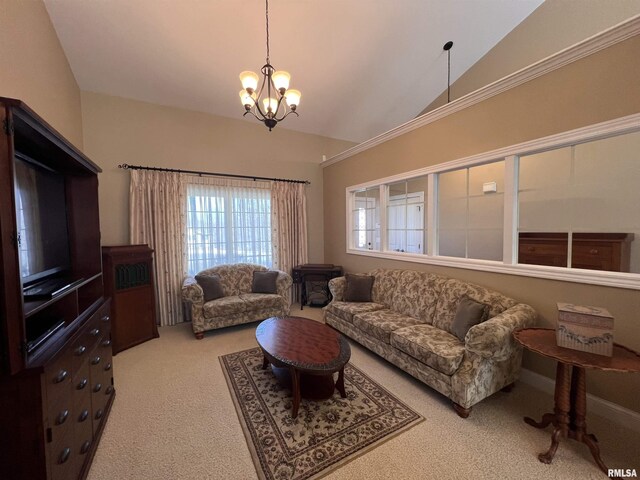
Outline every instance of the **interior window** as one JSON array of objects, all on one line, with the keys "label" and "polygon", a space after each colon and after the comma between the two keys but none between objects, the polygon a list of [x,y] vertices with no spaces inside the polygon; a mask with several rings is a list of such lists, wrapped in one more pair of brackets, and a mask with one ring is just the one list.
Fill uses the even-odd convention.
[{"label": "interior window", "polygon": [[425,229],[426,219],[425,198],[427,194],[427,176],[421,177],[388,185],[387,212],[387,247],[389,251],[415,253],[426,253]]},{"label": "interior window", "polygon": [[519,164],[519,263],[547,265],[585,269],[640,273],[640,250],[638,243],[640,232],[640,158],[640,133],[637,132],[521,157]]},{"label": "interior window", "polygon": [[353,231],[352,232],[353,247],[358,249],[373,250],[380,250],[380,194],[379,187],[376,186],[355,192],[353,199],[352,220]]},{"label": "interior window", "polygon": [[442,256],[502,261],[503,256],[504,178],[504,161],[490,163],[438,174],[438,254]]}]

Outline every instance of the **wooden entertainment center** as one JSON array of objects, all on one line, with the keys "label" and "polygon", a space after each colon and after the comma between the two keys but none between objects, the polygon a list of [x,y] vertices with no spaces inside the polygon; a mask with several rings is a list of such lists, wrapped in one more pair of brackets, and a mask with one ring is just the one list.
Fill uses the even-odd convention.
[{"label": "wooden entertainment center", "polygon": [[[40,479],[68,480],[86,477],[115,396],[112,363],[110,301],[104,297],[98,204],[98,167],[21,101],[0,97],[0,255],[0,430],[2,437],[0,452],[0,470],[2,478],[35,480]],[[47,175],[55,176],[61,185],[66,224],[52,229],[42,228],[37,232],[39,244],[58,243],[64,246],[64,266],[44,272],[42,279],[58,283],[57,292],[47,292],[39,297],[26,297],[24,253],[35,242],[23,238],[34,233],[19,230],[22,212],[18,207],[20,195],[17,168],[18,157],[26,159]],[[42,204],[38,182],[33,179],[33,196]],[[56,231],[66,232],[65,239],[51,238]],[[48,205],[36,205],[35,209],[46,211]]]}]

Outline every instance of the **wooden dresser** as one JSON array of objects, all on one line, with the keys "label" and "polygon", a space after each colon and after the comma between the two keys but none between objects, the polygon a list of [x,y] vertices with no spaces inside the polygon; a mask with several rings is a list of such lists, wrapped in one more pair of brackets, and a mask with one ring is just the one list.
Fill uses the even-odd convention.
[{"label": "wooden dresser", "polygon": [[146,245],[104,246],[102,252],[105,286],[105,294],[112,298],[112,330],[113,350],[114,354],[159,336],[156,321],[156,308],[153,257],[153,250]]},{"label": "wooden dresser", "polygon": [[[572,238],[571,268],[624,272],[629,272],[630,264],[630,244],[634,238],[634,234],[622,233],[573,233]],[[567,267],[568,261],[568,233],[523,232],[519,234],[518,263],[527,264]]]},{"label": "wooden dresser", "polygon": [[[10,480],[78,480],[86,477],[115,397],[112,366],[110,302],[104,295],[100,241],[98,178],[100,168],[50,126],[24,103],[16,99],[0,98],[0,123],[4,130],[0,134],[0,333],[0,478]],[[56,218],[54,228],[49,223],[51,214]],[[57,245],[55,252],[48,249],[50,245]],[[25,178],[37,179],[25,183]]]}]

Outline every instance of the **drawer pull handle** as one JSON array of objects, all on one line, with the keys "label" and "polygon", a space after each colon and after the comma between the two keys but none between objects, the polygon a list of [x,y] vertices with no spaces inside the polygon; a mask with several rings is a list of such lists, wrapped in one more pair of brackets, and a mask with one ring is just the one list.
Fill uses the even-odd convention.
[{"label": "drawer pull handle", "polygon": [[90,331],[90,335],[94,336],[94,337],[99,335],[100,331],[98,328],[95,328]]},{"label": "drawer pull handle", "polygon": [[71,451],[71,449],[67,447],[68,448],[64,448],[59,456],[58,463],[59,464],[64,464],[69,458]]},{"label": "drawer pull handle", "polygon": [[69,374],[68,371],[67,371],[63,369],[58,373],[54,380],[54,383],[57,384],[62,382],[67,378]]},{"label": "drawer pull handle", "polygon": [[101,318],[101,320],[104,322],[108,322],[110,320],[110,316],[108,315],[106,315]]},{"label": "drawer pull handle", "polygon": [[102,346],[105,347],[109,347],[111,344],[111,340],[109,339],[102,341]]},{"label": "drawer pull handle", "polygon": [[102,387],[101,383],[99,383],[95,385],[93,389],[94,393],[98,393],[101,389]]},{"label": "drawer pull handle", "polygon": [[105,393],[106,395],[110,395],[114,390],[113,386],[108,386],[105,391]]},{"label": "drawer pull handle", "polygon": [[94,365],[98,365],[100,363],[101,359],[101,357],[100,356],[96,356],[91,360],[91,364]]},{"label": "drawer pull handle", "polygon": [[98,420],[103,416],[103,411],[102,409],[98,409],[95,415],[95,419]]},{"label": "drawer pull handle", "polygon": [[89,450],[91,443],[89,440],[86,440],[82,445],[80,449],[80,453],[83,454],[84,454]]},{"label": "drawer pull handle", "polygon": [[108,371],[111,370],[112,366],[112,365],[110,362],[106,364],[104,368],[104,371]]},{"label": "drawer pull handle", "polygon": [[76,356],[80,356],[86,351],[86,347],[82,345],[78,347],[75,352]]},{"label": "drawer pull handle", "polygon": [[57,416],[55,424],[58,425],[62,425],[66,420],[69,414],[69,410],[65,410],[61,412]]},{"label": "drawer pull handle", "polygon": [[83,378],[78,384],[76,388],[78,389],[76,390],[81,390],[85,388],[88,382],[89,381],[85,378]]},{"label": "drawer pull handle", "polygon": [[598,253],[598,249],[594,249],[596,248],[592,249],[588,252],[593,255],[599,254]]},{"label": "drawer pull handle", "polygon": [[83,410],[78,419],[78,420],[80,423],[85,421],[88,418],[89,414],[88,410],[86,409],[84,410]]}]

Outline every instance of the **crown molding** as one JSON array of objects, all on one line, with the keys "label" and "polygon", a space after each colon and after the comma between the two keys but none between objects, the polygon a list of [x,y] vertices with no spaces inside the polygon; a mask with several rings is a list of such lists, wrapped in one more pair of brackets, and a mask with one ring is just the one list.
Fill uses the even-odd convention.
[{"label": "crown molding", "polygon": [[320,164],[322,168],[332,165],[387,141],[450,115],[562,67],[637,35],[640,34],[640,15],[636,15],[614,26],[560,51],[449,103],[413,119],[373,138],[369,139],[330,158]]}]

